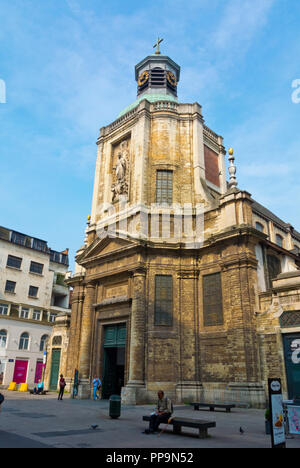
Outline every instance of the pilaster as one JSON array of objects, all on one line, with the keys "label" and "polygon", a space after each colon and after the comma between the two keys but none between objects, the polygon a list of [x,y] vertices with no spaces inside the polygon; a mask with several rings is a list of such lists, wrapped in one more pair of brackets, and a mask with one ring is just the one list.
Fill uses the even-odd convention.
[{"label": "pilaster", "polygon": [[81,327],[81,335],[79,357],[79,375],[80,383],[79,396],[82,398],[89,397],[89,391],[87,391],[87,388],[90,377],[91,353],[91,344],[93,328],[93,319],[94,313],[95,295],[96,285],[93,283],[88,283],[86,286],[85,300],[84,300],[82,316]]},{"label": "pilaster", "polygon": [[132,296],[131,319],[130,342],[129,376],[128,382],[122,393],[122,399],[124,403],[131,404],[135,404],[139,399],[139,393],[141,393],[145,387],[145,344],[146,310],[146,292],[145,287],[146,271],[142,269],[138,269],[133,272],[132,277]]}]

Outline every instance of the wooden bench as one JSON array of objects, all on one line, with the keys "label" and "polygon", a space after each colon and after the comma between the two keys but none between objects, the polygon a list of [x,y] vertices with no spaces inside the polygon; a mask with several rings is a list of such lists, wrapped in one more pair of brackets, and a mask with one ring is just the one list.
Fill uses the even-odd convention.
[{"label": "wooden bench", "polygon": [[234,404],[223,404],[205,403],[191,403],[192,406],[194,406],[194,410],[198,410],[199,412],[200,407],[208,407],[212,412],[216,408],[226,409],[226,412],[230,412],[232,408],[236,408]]},{"label": "wooden bench", "polygon": [[[208,429],[216,427],[216,422],[212,421],[208,421],[192,419],[179,417],[174,417],[169,424],[173,426],[173,434],[182,434],[182,427],[195,428],[199,430],[199,438],[208,438]],[[143,416],[143,421],[150,421],[150,416]]]}]

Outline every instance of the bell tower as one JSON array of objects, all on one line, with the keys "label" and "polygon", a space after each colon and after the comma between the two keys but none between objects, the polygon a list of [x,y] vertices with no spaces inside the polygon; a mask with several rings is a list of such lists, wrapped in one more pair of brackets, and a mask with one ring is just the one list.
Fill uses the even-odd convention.
[{"label": "bell tower", "polygon": [[161,54],[158,47],[156,53],[147,57],[136,65],[135,70],[135,78],[138,84],[137,95],[138,98],[143,96],[152,95],[156,95],[162,97],[170,96],[177,100],[177,86],[180,79],[180,67],[171,59],[167,56]]},{"label": "bell tower", "polygon": [[159,47],[160,38],[155,45],[156,49],[155,53],[147,56],[135,66],[135,79],[137,83],[137,99],[120,113],[117,119],[108,126],[101,128],[97,142],[98,152],[90,230],[97,231],[97,235],[112,224],[114,229],[132,235],[132,230],[124,232],[124,226],[138,226],[139,233],[135,232],[134,237],[149,239],[153,237],[150,227],[143,224],[155,204],[164,204],[180,206],[189,205],[193,208],[202,203],[207,211],[216,205],[219,197],[227,190],[226,181],[225,152],[222,138],[205,126],[201,107],[198,103],[188,104],[180,104],[177,95],[177,90],[180,79],[180,66],[168,56],[161,54]]}]

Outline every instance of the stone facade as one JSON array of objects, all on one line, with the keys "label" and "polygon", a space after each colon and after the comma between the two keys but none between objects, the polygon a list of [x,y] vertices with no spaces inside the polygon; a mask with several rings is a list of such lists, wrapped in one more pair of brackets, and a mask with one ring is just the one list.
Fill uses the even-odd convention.
[{"label": "stone facade", "polygon": [[[287,390],[281,334],[275,296],[287,310],[300,310],[298,276],[300,260],[290,243],[279,248],[269,233],[258,229],[257,220],[262,219],[271,228],[280,229],[300,247],[300,235],[257,204],[248,192],[227,186],[225,154],[222,138],[205,126],[200,104],[182,104],[166,99],[152,103],[145,97],[134,108],[100,131],[92,210],[87,226],[85,244],[76,254],[77,270],[68,283],[74,288],[66,367],[68,383],[71,389],[75,368],[80,372],[79,397],[90,396],[90,384],[93,374],[103,377],[105,386],[114,371],[122,384],[121,392],[123,401],[131,404],[154,401],[158,389],[162,388],[177,402],[207,399],[241,402],[257,406],[265,406],[267,377],[281,377]],[[172,316],[169,324],[157,323],[157,302],[156,277],[169,277],[172,286],[168,312]],[[172,173],[172,184],[165,188],[172,198],[172,205],[158,204],[158,171]],[[282,279],[274,279],[268,271],[269,265],[266,261],[273,251],[281,266]],[[204,290],[204,282],[214,274],[220,281],[218,305],[210,291]],[[111,340],[109,333],[117,333],[118,327],[126,327],[126,343]],[[117,166],[120,153],[127,160],[118,173]],[[124,359],[111,357],[121,355],[119,348],[125,349]],[[117,197],[114,189],[119,179],[120,184]],[[289,271],[288,280],[284,275]]]}]

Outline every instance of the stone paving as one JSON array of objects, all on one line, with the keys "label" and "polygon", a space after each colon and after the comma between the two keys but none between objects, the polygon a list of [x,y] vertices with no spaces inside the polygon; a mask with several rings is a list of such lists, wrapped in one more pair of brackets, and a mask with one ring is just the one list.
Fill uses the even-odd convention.
[{"label": "stone paving", "polygon": [[[142,416],[152,412],[154,405],[140,406],[122,406],[121,418],[114,420],[109,417],[108,401],[72,400],[67,395],[63,401],[57,401],[57,394],[53,393],[46,396],[37,396],[1,390],[6,399],[2,407],[0,418],[0,448],[22,447],[89,448],[184,448],[270,448],[270,436],[265,435],[264,426],[264,410],[236,408],[229,413],[219,410],[212,413],[208,410],[194,411],[190,406],[175,406],[175,414],[179,416],[212,421],[216,421],[216,427],[209,430],[210,438],[201,440],[197,436],[197,430],[183,428],[185,435],[174,435],[168,430],[160,435],[146,435],[142,433],[147,426],[142,420]],[[300,448],[300,437],[287,439],[287,448]],[[91,429],[91,425],[99,425],[96,430]],[[244,429],[244,434],[240,434],[239,427]]]}]

